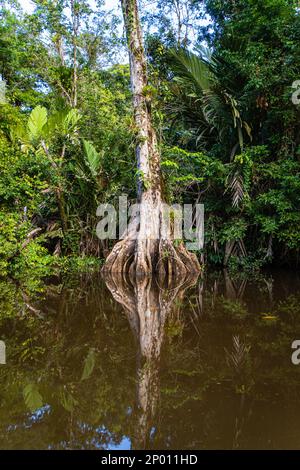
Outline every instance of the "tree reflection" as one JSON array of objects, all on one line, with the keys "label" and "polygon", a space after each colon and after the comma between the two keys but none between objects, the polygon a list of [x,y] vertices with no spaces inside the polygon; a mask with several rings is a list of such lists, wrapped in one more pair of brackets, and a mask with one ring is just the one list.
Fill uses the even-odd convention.
[{"label": "tree reflection", "polygon": [[290,359],[292,341],[300,330],[300,280],[295,276],[277,275],[246,277],[219,272],[204,275],[192,288],[193,280],[180,286],[161,286],[154,278],[132,283],[130,279],[106,278],[107,288],[98,275],[51,280],[44,288],[44,294],[33,294],[11,282],[1,283],[0,310],[0,337],[7,345],[7,365],[0,365],[1,388],[0,393],[0,448],[102,449],[147,448],[156,449],[243,448],[287,448],[298,445],[300,415],[299,400],[300,368],[292,365]]},{"label": "tree reflection", "polygon": [[159,396],[159,363],[165,328],[166,319],[173,307],[175,300],[183,297],[186,290],[196,283],[198,276],[190,276],[179,285],[160,286],[157,277],[146,277],[133,281],[120,275],[105,276],[106,284],[114,298],[123,307],[137,342],[137,367],[136,378],[137,384],[136,403],[134,416],[135,420],[134,433],[132,439],[132,449],[145,449],[149,448],[152,432],[155,427],[155,417]]}]

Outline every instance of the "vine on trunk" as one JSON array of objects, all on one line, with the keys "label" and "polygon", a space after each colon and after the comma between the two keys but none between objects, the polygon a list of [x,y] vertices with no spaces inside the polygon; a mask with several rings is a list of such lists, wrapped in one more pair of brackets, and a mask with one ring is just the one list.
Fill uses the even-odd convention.
[{"label": "vine on trunk", "polygon": [[[199,272],[200,266],[195,254],[188,252],[182,242],[175,246],[171,232],[167,233],[163,227],[163,203],[161,185],[160,154],[158,149],[156,132],[152,125],[151,116],[151,108],[149,104],[149,97],[146,97],[144,91],[148,85],[146,62],[143,45],[141,28],[136,0],[121,0],[128,45],[131,81],[135,123],[137,131],[136,150],[136,155],[138,174],[138,201],[140,205],[140,211],[131,222],[126,233],[113,249],[107,258],[103,270],[114,273],[121,272],[133,274],[139,276],[147,275],[157,272],[161,277],[174,278],[181,278],[190,273]],[[142,182],[147,181],[147,186]]]}]

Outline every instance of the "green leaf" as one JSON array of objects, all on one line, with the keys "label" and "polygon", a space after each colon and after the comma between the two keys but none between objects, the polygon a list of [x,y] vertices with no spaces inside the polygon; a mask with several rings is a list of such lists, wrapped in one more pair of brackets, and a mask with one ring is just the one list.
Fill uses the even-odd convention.
[{"label": "green leaf", "polygon": [[101,161],[101,157],[99,153],[96,150],[92,143],[88,141],[84,140],[83,141],[83,146],[86,158],[86,162],[91,173],[93,177],[96,177],[99,171]]},{"label": "green leaf", "polygon": [[56,111],[49,116],[44,130],[47,136],[47,137],[51,138],[56,130],[62,132],[64,126],[64,122],[66,118],[67,114],[67,110],[58,110],[60,111]]},{"label": "green leaf", "polygon": [[82,381],[88,379],[91,375],[93,371],[95,364],[95,353],[94,349],[90,349],[88,354],[84,362],[84,366],[83,371],[81,378]]},{"label": "green leaf", "polygon": [[47,109],[41,106],[36,106],[32,111],[29,117],[29,119],[27,125],[28,135],[30,140],[32,141],[38,139],[42,136],[44,126],[46,125],[47,121]]},{"label": "green leaf", "polygon": [[81,117],[80,113],[75,109],[71,109],[67,114],[64,119],[63,125],[64,129],[64,133],[67,134],[71,132],[76,126]]},{"label": "green leaf", "polygon": [[172,67],[177,74],[175,78],[177,82],[183,83],[197,90],[206,91],[210,90],[214,81],[214,78],[209,69],[208,65],[205,60],[199,57],[195,54],[189,51],[183,49],[175,50],[174,49],[170,51],[171,58],[173,59],[172,63]]},{"label": "green leaf", "polygon": [[23,395],[25,403],[28,409],[33,412],[34,411],[39,408],[43,406],[43,400],[41,395],[38,390],[37,386],[34,384],[27,384],[23,391]]}]

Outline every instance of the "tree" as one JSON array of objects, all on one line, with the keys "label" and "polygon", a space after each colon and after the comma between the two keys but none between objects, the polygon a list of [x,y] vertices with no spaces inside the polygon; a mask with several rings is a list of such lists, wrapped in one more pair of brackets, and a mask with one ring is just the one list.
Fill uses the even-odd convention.
[{"label": "tree", "polygon": [[100,70],[102,64],[112,63],[112,55],[117,56],[116,47],[118,40],[116,33],[118,20],[111,12],[106,12],[103,7],[103,1],[99,0],[92,5],[86,0],[35,0],[35,8],[34,13],[25,17],[26,31],[31,43],[37,43],[38,47],[32,53],[30,57],[32,64],[39,74],[40,80],[55,93],[55,99],[61,96],[66,106],[79,108],[80,88],[80,78],[85,70]]},{"label": "tree", "polygon": [[[48,118],[46,108],[37,105],[30,114],[26,127],[19,126],[14,129],[15,137],[20,141],[22,150],[26,152],[32,151],[44,153],[51,166],[54,176],[55,183],[51,189],[55,192],[63,232],[66,233],[68,226],[68,221],[66,211],[63,171],[65,160],[66,147],[68,142],[76,137],[77,131],[77,124],[80,117],[79,113],[74,108],[69,111],[57,112]],[[93,154],[91,144],[86,143],[86,148],[87,160],[92,173],[98,165],[97,159],[98,157],[95,153]],[[59,137],[62,141],[59,146],[57,143]]]},{"label": "tree", "polygon": [[190,44],[197,28],[200,24],[199,20],[202,16],[202,12],[201,7],[195,8],[193,0],[155,0],[153,3],[155,7],[150,9],[144,8],[145,12],[142,17],[142,22],[145,23],[146,29],[146,36],[148,41],[150,35],[158,38],[162,43],[179,46],[186,46]]},{"label": "tree", "polygon": [[215,131],[214,140],[219,139],[224,148],[229,135],[232,142],[230,150],[231,159],[238,150],[242,151],[246,134],[251,140],[251,130],[249,126],[242,118],[236,98],[226,89],[222,83],[222,76],[220,72],[220,61],[208,52],[206,57],[198,56],[193,53],[183,49],[171,52],[171,67],[175,73],[175,80],[180,98],[179,111],[177,103],[177,109],[184,118],[189,121],[190,127],[195,126],[197,127],[196,135],[197,143],[207,143],[205,138]]},{"label": "tree", "polygon": [[143,45],[141,28],[136,0],[122,0],[122,7],[128,45],[135,124],[136,128],[136,154],[138,174],[138,192],[139,212],[131,220],[123,239],[116,244],[105,263],[104,270],[111,272],[129,272],[138,276],[150,274],[156,271],[163,277],[167,274],[170,279],[173,275],[183,276],[190,272],[198,271],[200,267],[195,254],[188,253],[181,240],[176,248],[172,241],[172,234],[164,230],[163,217],[163,200],[160,165],[160,155],[158,147],[156,133],[151,121],[151,103],[147,93],[148,81],[146,63]]}]

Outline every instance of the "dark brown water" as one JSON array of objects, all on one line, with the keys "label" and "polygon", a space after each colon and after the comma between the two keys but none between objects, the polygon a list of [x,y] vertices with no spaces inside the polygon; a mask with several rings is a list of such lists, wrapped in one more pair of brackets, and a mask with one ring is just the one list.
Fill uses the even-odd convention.
[{"label": "dark brown water", "polygon": [[111,280],[105,284],[98,275],[91,277],[86,276],[48,283],[38,295],[34,287],[24,288],[7,281],[1,281],[0,308],[0,339],[6,343],[6,364],[0,365],[0,449],[126,449],[133,448],[166,449],[275,449],[300,448],[300,366],[291,364],[292,341],[300,338],[300,280],[296,272],[275,272],[257,276],[233,276],[219,272],[206,275],[193,287],[183,286],[179,289],[164,290],[154,281],[133,288]]}]

